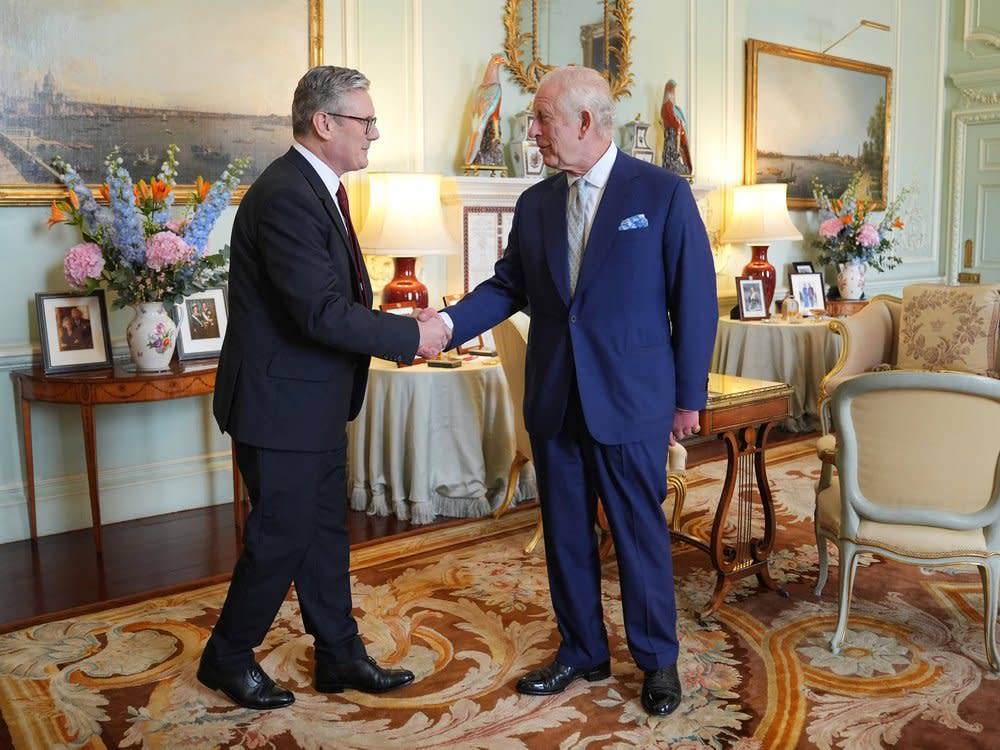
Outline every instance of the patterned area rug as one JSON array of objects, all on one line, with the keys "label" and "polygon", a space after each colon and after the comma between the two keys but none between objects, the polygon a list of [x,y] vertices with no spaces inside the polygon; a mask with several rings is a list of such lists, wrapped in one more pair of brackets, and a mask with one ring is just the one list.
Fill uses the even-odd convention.
[{"label": "patterned area rug", "polygon": [[[773,449],[768,468],[778,510],[779,534],[771,572],[791,597],[759,590],[754,578],[741,581],[715,616],[701,625],[691,613],[705,606],[714,584],[704,553],[679,545],[674,549],[685,700],[674,716],[652,720],[638,705],[641,674],[631,662],[625,646],[614,560],[606,561],[605,606],[612,641],[613,677],[598,683],[577,682],[561,695],[542,698],[517,695],[512,685],[523,672],[549,661],[558,642],[549,606],[542,549],[527,555],[521,551],[535,518],[531,510],[516,511],[497,521],[478,521],[459,538],[454,528],[364,547],[354,553],[354,598],[370,652],[382,663],[404,665],[418,674],[415,685],[381,697],[351,691],[327,697],[311,690],[312,640],[303,635],[296,600],[289,597],[259,654],[266,671],[298,694],[293,707],[268,713],[240,710],[195,680],[197,660],[226,590],[223,584],[18,631],[0,637],[0,748],[325,748],[337,750],[387,748],[595,749],[670,748],[993,748],[1000,729],[1000,679],[985,670],[978,575],[974,572],[936,571],[871,560],[859,573],[847,647],[841,656],[831,655],[827,641],[835,623],[836,567],[822,597],[812,595],[818,561],[812,531],[813,485],[819,470],[809,441]],[[718,462],[691,469],[685,529],[704,534],[725,467]]]}]

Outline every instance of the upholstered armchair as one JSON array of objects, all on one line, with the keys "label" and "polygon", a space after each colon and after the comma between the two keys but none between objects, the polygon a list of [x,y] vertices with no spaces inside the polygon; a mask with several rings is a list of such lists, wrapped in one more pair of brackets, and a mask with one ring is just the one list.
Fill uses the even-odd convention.
[{"label": "upholstered armchair", "polygon": [[835,391],[845,381],[861,373],[897,369],[962,372],[996,377],[1000,369],[1000,348],[998,344],[1000,321],[1000,285],[968,285],[956,286],[916,284],[905,287],[902,298],[886,295],[875,296],[862,310],[847,318],[831,321],[830,328],[841,337],[841,350],[838,360],[820,383],[818,405],[822,435],[817,442],[817,453],[822,463],[820,487],[829,485],[836,446],[836,420],[831,418],[830,404]]},{"label": "upholstered armchair", "polygon": [[[532,459],[531,445],[525,425],[523,415],[525,359],[530,319],[528,315],[518,312],[492,329],[493,336],[508,385],[514,411],[515,443],[516,450],[508,478],[507,492],[504,500],[493,514],[495,518],[501,516],[512,504],[519,474],[524,465]],[[672,528],[679,528],[687,488],[685,477],[687,450],[678,443],[669,447],[667,472],[668,492],[673,489],[674,501],[670,524]],[[601,557],[606,557],[610,550],[612,542],[603,510],[599,508],[598,522],[602,532],[601,547]],[[540,516],[534,532],[524,551],[531,552],[542,537],[542,524]]]},{"label": "upholstered armchair", "polygon": [[1000,380],[963,373],[894,371],[859,375],[841,383],[833,394],[830,411],[837,428],[836,475],[825,488],[817,488],[816,525],[820,569],[815,594],[820,595],[828,576],[827,542],[835,544],[839,552],[838,620],[830,645],[836,654],[843,647],[859,554],[866,553],[917,566],[973,565],[980,571],[984,601],[985,652],[991,670],[1000,671],[995,640],[1000,572],[1000,425]]}]

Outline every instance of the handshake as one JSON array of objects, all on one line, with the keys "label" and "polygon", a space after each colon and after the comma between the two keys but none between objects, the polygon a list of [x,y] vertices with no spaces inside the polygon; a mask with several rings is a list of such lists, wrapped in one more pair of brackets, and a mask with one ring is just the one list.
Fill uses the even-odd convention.
[{"label": "handshake", "polygon": [[451,338],[451,331],[438,312],[430,308],[416,310],[412,316],[418,321],[419,335],[419,345],[416,354],[425,359],[432,359],[437,357],[447,346]]}]

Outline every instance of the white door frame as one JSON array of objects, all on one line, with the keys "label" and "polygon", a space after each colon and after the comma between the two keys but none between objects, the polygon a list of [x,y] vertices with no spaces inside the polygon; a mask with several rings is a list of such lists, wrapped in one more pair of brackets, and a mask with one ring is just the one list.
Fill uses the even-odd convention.
[{"label": "white door frame", "polygon": [[958,273],[963,267],[962,261],[964,204],[966,197],[964,193],[966,152],[969,126],[984,123],[1000,123],[1000,107],[993,109],[961,110],[953,112],[951,135],[951,211],[946,274],[946,283],[953,284],[958,283]]}]

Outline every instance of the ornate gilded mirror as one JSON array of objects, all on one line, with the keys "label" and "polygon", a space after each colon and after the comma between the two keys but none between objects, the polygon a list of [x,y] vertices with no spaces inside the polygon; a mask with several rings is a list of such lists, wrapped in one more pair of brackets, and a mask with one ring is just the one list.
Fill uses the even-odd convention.
[{"label": "ornate gilded mirror", "polygon": [[[504,13],[505,39],[504,49],[512,75],[525,92],[535,92],[540,79],[548,70],[559,65],[579,64],[596,69],[608,79],[615,100],[629,94],[633,78],[630,67],[632,0],[596,0],[590,3],[574,0],[514,0],[506,0]],[[530,17],[525,15],[530,6]]]}]

